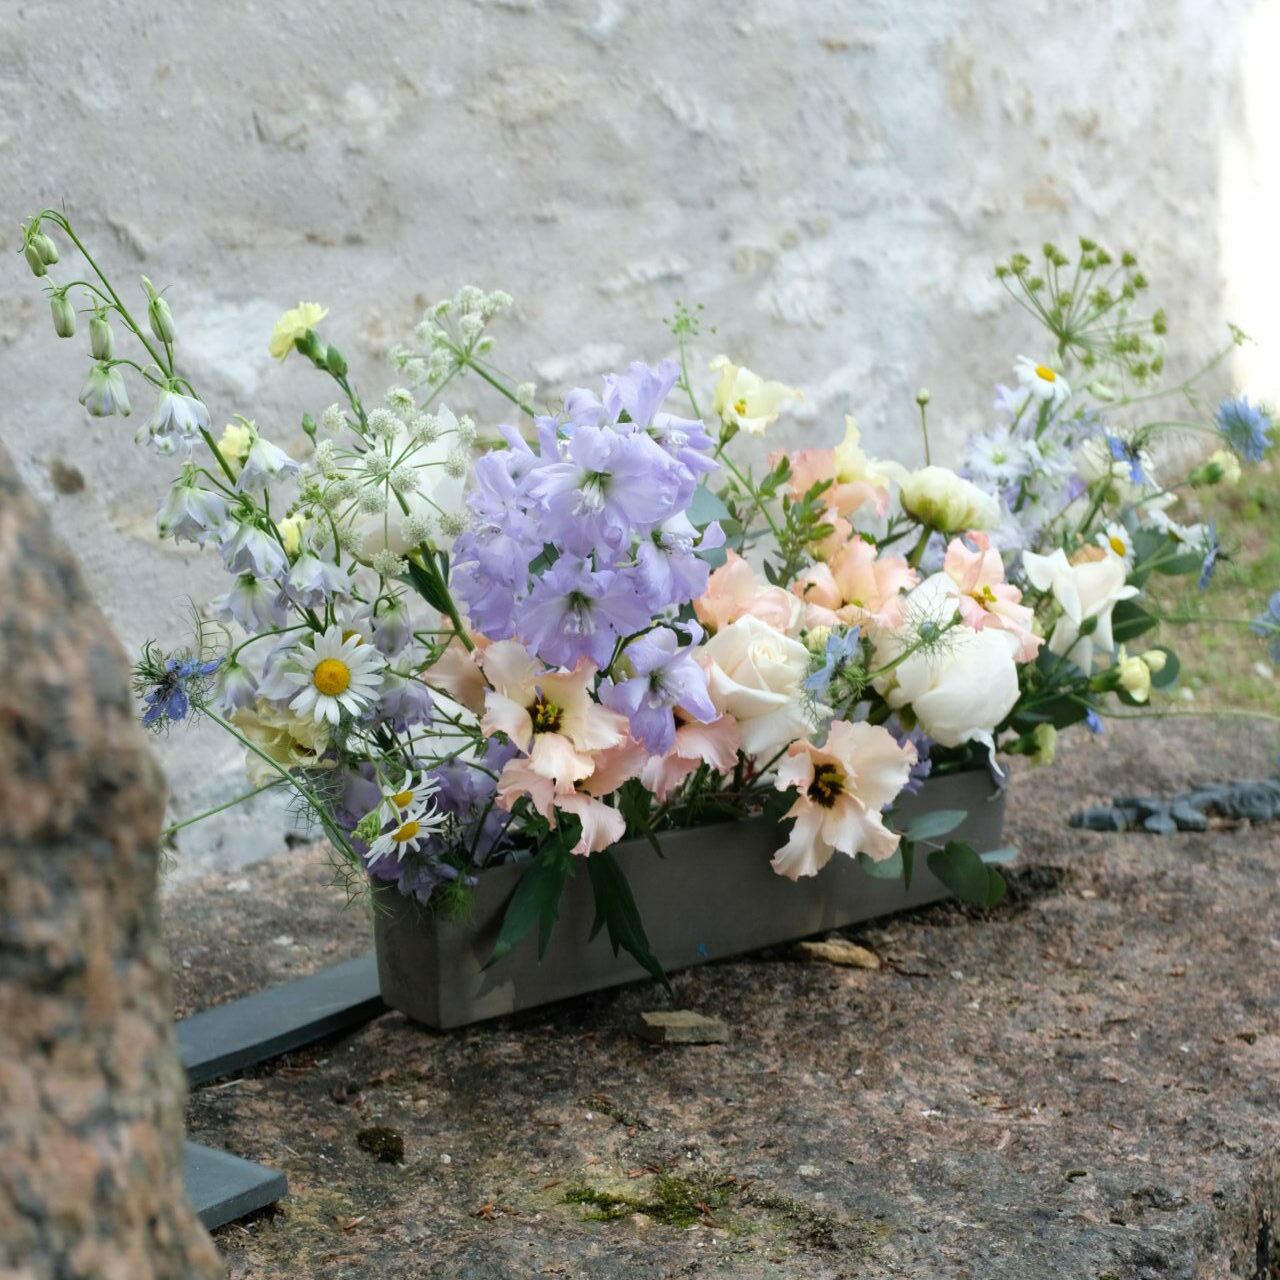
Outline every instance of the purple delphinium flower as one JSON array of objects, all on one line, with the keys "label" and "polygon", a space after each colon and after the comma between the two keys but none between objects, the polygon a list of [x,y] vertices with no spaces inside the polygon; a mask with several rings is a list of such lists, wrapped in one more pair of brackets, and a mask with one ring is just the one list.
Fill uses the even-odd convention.
[{"label": "purple delphinium flower", "polygon": [[634,533],[647,531],[675,512],[680,488],[679,466],[645,434],[622,435],[611,427],[580,426],[571,432],[565,446],[563,460],[547,462],[532,471],[528,483],[530,496],[540,503],[544,540],[573,555],[584,555],[604,550],[616,554],[628,547]]},{"label": "purple delphinium flower", "polygon": [[706,673],[693,658],[693,650],[702,639],[703,629],[694,622],[687,627],[691,644],[682,648],[676,631],[669,627],[658,627],[633,641],[624,652],[635,675],[617,684],[606,680],[600,688],[600,699],[605,705],[626,716],[630,722],[632,735],[654,755],[663,755],[675,742],[674,710],[678,708],[692,719],[708,724],[719,715],[708,694]]},{"label": "purple delphinium flower", "polygon": [[1233,449],[1244,459],[1251,462],[1261,462],[1272,443],[1269,433],[1273,424],[1267,413],[1244,397],[1223,400],[1215,413],[1215,421],[1218,429]]},{"label": "purple delphinium flower", "polygon": [[701,596],[707,588],[710,564],[695,552],[711,550],[724,545],[725,536],[718,522],[712,522],[700,533],[684,513],[678,513],[641,540],[636,549],[636,584],[647,606],[655,613],[673,605],[680,605]]},{"label": "purple delphinium flower", "polygon": [[222,622],[233,620],[246,630],[251,632],[282,627],[287,619],[284,594],[275,583],[262,581],[250,574],[242,574],[229,591],[213,599],[210,603],[211,613]]},{"label": "purple delphinium flower", "polygon": [[285,583],[287,593],[294,602],[303,608],[322,609],[330,600],[347,596],[351,592],[352,584],[349,574],[331,561],[322,559],[309,549],[303,549],[288,574]]},{"label": "purple delphinium flower", "polygon": [[1221,554],[1221,548],[1217,534],[1216,521],[1210,521],[1206,531],[1205,546],[1205,551],[1198,582],[1198,589],[1203,592],[1209,585]]},{"label": "purple delphinium flower", "polygon": [[632,570],[592,570],[589,561],[561,558],[536,582],[517,617],[517,634],[526,647],[550,666],[572,667],[585,655],[602,668],[609,663],[617,640],[643,628],[651,619],[651,612],[637,594]]},{"label": "purple delphinium flower", "polygon": [[907,781],[903,788],[902,794],[917,794],[933,769],[930,754],[932,740],[918,726],[909,730],[904,729],[897,716],[893,715],[888,720],[885,727],[894,737],[900,746],[912,745],[916,749],[917,757],[916,761],[910,768]]},{"label": "purple delphinium flower", "polygon": [[1267,609],[1250,623],[1250,630],[1256,635],[1265,639],[1270,638],[1269,653],[1273,662],[1280,663],[1280,590],[1271,595]]},{"label": "purple delphinium flower", "polygon": [[371,717],[373,721],[386,725],[395,733],[406,733],[410,727],[430,725],[432,719],[433,701],[430,692],[422,681],[412,676],[404,676],[388,671],[384,676],[378,704]]},{"label": "purple delphinium flower", "polygon": [[288,561],[285,551],[278,540],[257,526],[252,519],[231,521],[223,527],[220,549],[228,572],[240,574],[251,573],[258,578],[278,578],[288,569]]}]

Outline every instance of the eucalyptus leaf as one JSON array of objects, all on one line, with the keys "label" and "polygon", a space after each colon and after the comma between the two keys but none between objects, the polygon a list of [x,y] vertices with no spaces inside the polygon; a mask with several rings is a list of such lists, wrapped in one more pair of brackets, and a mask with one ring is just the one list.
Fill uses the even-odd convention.
[{"label": "eucalyptus leaf", "polygon": [[948,834],[956,829],[968,815],[967,810],[936,810],[922,815],[909,824],[902,833],[909,841],[918,842],[935,839]]},{"label": "eucalyptus leaf", "polygon": [[1004,879],[994,867],[986,864],[981,856],[969,844],[950,840],[943,848],[930,852],[927,861],[930,869],[949,891],[962,901],[987,909],[993,907],[1004,897],[1006,886]]}]

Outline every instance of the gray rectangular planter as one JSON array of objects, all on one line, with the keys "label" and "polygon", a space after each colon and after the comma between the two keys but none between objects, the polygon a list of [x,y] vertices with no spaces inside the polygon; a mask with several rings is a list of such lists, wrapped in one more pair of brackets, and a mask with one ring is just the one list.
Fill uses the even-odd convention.
[{"label": "gray rectangular planter", "polygon": [[[660,834],[663,858],[643,839],[623,842],[613,850],[628,878],[655,955],[668,971],[800,938],[939,900],[948,892],[918,857],[910,891],[900,881],[868,877],[854,860],[837,853],[819,875],[792,883],[773,872],[769,860],[786,839],[775,825],[758,818]],[[516,863],[481,872],[470,919],[457,924],[439,920],[414,900],[390,891],[380,896],[374,921],[379,983],[386,1004],[435,1029],[456,1027],[648,976],[625,951],[615,957],[604,931],[588,942],[595,915],[593,896],[585,865],[566,884],[555,931],[540,963],[534,931],[489,970],[482,969],[493,949],[505,908],[526,865]],[[896,809],[903,824],[933,810],[964,809],[969,816],[951,836],[983,852],[1000,847],[1006,792],[994,788],[986,771],[929,778],[916,796],[904,797]]]}]

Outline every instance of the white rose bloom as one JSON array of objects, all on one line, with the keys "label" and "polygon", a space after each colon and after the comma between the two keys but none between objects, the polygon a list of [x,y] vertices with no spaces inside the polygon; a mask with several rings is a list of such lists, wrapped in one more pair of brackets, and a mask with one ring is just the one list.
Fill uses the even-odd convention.
[{"label": "white rose bloom", "polygon": [[[1046,556],[1024,551],[1023,568],[1028,581],[1040,591],[1051,591],[1062,611],[1048,644],[1050,652],[1066,656],[1087,674],[1092,673],[1095,651],[1109,653],[1115,648],[1112,632],[1112,612],[1116,602],[1138,595],[1138,588],[1126,584],[1126,569],[1123,559],[1106,550],[1099,557],[1071,565],[1061,548]],[[1090,635],[1081,635],[1082,625],[1089,619],[1097,620]]]},{"label": "white rose bloom", "polygon": [[[926,736],[946,747],[956,747],[970,741],[979,741],[994,751],[993,729],[1010,713],[1020,693],[1015,656],[1019,639],[1010,632],[988,627],[979,632],[961,624],[948,630],[936,648],[917,650],[874,684],[893,709],[910,706]],[[907,618],[931,617],[944,622],[955,608],[945,597],[954,593],[954,583],[944,574],[936,574],[907,595]],[[915,640],[913,629],[908,628],[886,639],[876,650],[876,665],[887,664]]]},{"label": "white rose bloom", "polygon": [[809,671],[809,654],[803,643],[788,637],[754,616],[746,615],[718,632],[701,649],[708,662],[708,691],[717,710],[732,715],[739,725],[743,752],[758,756],[770,756],[796,739],[808,735],[814,728],[803,708],[803,683]]}]

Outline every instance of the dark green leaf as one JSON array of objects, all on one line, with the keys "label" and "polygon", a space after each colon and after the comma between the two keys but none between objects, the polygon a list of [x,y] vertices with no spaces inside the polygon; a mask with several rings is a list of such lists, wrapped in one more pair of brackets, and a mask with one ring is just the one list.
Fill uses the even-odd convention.
[{"label": "dark green leaf", "polygon": [[1156,572],[1164,575],[1175,576],[1193,573],[1198,573],[1202,566],[1204,558],[1202,554],[1191,552],[1160,559],[1152,566]]},{"label": "dark green leaf", "polygon": [[1127,643],[1157,626],[1157,620],[1140,606],[1129,600],[1121,600],[1115,604],[1112,616],[1112,633],[1116,645]]},{"label": "dark green leaf", "polygon": [[672,994],[669,981],[660,963],[653,954],[626,877],[613,854],[608,850],[590,854],[588,866],[596,907],[596,918],[591,937],[595,937],[602,925],[607,928],[608,937],[616,957],[620,949],[626,950],[645,970],[664,985],[668,994]]},{"label": "dark green leaf", "polygon": [[543,956],[553,926],[558,916],[558,904],[565,883],[572,870],[570,858],[561,844],[546,846],[528,865],[508,904],[492,954],[484,967],[490,967],[505,955],[528,934],[535,922],[539,923],[539,960]]},{"label": "dark green leaf", "polygon": [[904,840],[900,843],[899,852],[902,859],[904,888],[909,891],[911,887],[914,871],[915,846],[909,841]]},{"label": "dark green leaf", "polygon": [[907,826],[903,833],[906,838],[914,842],[936,839],[953,831],[963,822],[968,815],[966,810],[936,810],[922,815]]},{"label": "dark green leaf", "polygon": [[927,861],[930,869],[946,888],[961,900],[982,908],[994,907],[1003,897],[1006,887],[1004,879],[994,867],[988,866],[974,849],[966,843],[950,841],[943,848],[929,853]]},{"label": "dark green leaf", "polygon": [[448,601],[436,566],[424,567],[411,558],[408,562],[408,572],[402,580],[411,585],[428,604],[437,611],[443,613],[447,611]]},{"label": "dark green leaf", "polygon": [[870,877],[878,879],[896,879],[904,876],[905,867],[901,844],[891,856],[885,859],[875,860],[865,853],[858,853],[858,863],[862,871]]}]

